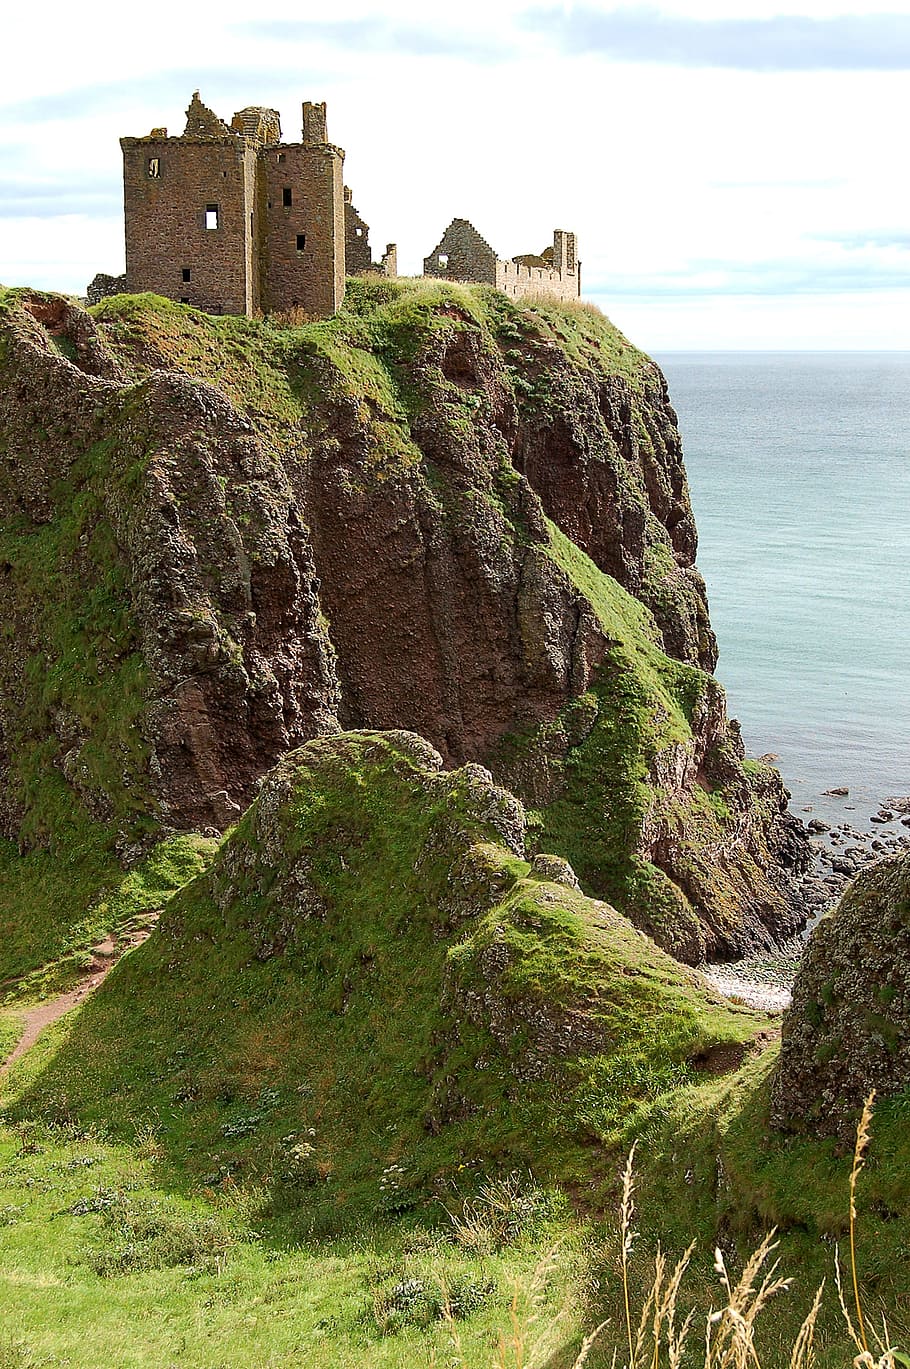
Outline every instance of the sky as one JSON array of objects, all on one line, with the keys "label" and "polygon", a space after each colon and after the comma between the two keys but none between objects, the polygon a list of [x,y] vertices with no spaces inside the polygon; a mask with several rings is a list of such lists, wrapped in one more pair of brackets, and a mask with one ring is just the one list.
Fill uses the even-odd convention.
[{"label": "sky", "polygon": [[644,349],[910,348],[910,198],[907,191],[908,82],[910,78],[910,0],[660,0],[654,4],[556,0],[461,0],[445,7],[418,0],[259,1],[192,4],[161,0],[150,6],[47,0],[40,6],[16,5],[1,21],[6,59],[0,98],[0,282],[82,293],[95,272],[123,270],[120,138],[162,125],[179,134],[193,90],[224,117],[252,103],[280,109],[285,140],[299,139],[301,101],[327,100],[330,139],[346,149],[345,178],[370,229],[375,256],[395,240],[402,274],[415,274],[453,216],[468,217],[502,257],[543,250],[556,226],[578,232],[584,292]]}]

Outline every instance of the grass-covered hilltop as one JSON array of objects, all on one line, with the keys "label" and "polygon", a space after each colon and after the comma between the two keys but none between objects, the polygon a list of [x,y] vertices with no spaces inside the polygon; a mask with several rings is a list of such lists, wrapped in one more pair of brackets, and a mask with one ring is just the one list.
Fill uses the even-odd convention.
[{"label": "grass-covered hilltop", "polygon": [[[910,1344],[907,884],[903,866],[863,879],[812,944],[779,1053],[780,1019],[718,996],[695,966],[772,946],[802,925],[792,883],[809,851],[776,771],[747,757],[720,688],[675,415],[659,370],[594,309],[436,282],[356,279],[338,315],[319,323],[213,317],[154,296],[117,296],[86,312],[65,298],[22,289],[0,292],[0,742],[0,1308],[0,1366],[454,1366],[510,1369],[746,1367],[845,1369],[886,1318],[892,1342]],[[778,1227],[784,1275],[796,1278],[764,1311],[737,1277],[769,1228]],[[851,1201],[851,1116],[861,1110],[865,1074],[882,1092]],[[853,1237],[844,1273],[858,1344],[851,1342],[833,1291],[833,1245]],[[790,1352],[824,1277],[829,1281],[797,1359]],[[670,1262],[643,1320],[659,1241]],[[859,965],[864,939],[875,944],[874,976]],[[671,1267],[696,1242],[677,1291]]]}]

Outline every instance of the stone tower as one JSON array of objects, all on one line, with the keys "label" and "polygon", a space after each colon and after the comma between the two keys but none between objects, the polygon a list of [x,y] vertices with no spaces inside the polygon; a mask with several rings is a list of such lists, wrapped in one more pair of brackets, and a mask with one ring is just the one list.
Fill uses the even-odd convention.
[{"label": "stone tower", "polygon": [[126,250],[126,291],[151,291],[214,313],[246,314],[300,309],[313,318],[334,314],[343,301],[345,274],[344,152],[327,141],[325,104],[304,103],[301,142],[282,144],[278,111],[255,106],[237,112],[229,126],[202,102],[197,91],[190,102],[184,134],[169,138],[165,128],[155,128],[147,138],[122,137]]}]

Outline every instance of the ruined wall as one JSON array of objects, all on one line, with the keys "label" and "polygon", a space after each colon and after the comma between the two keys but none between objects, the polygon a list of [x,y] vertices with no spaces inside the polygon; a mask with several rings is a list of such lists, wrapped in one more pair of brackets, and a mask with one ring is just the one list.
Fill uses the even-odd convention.
[{"label": "ruined wall", "polygon": [[580,285],[577,271],[564,274],[546,267],[530,266],[510,261],[496,260],[496,287],[510,297],[519,298],[525,295],[544,292],[565,300],[577,299],[580,294]]},{"label": "ruined wall", "polygon": [[497,281],[497,266],[495,252],[468,220],[455,218],[451,223],[439,243],[430,255],[424,259],[424,274],[433,277],[495,285]]},{"label": "ruined wall", "polygon": [[379,265],[381,274],[389,278],[397,278],[398,274],[397,244],[393,243],[387,244]]},{"label": "ruined wall", "polygon": [[[230,133],[221,136],[121,138],[123,154],[127,289],[133,293],[150,291],[189,303],[210,313],[248,314],[253,308],[251,260],[250,188],[255,152]],[[206,227],[208,205],[217,205],[217,227]]]},{"label": "ruined wall", "polygon": [[580,296],[580,265],[577,259],[576,234],[559,230],[555,231],[553,245],[540,255],[528,254],[508,261],[497,258],[492,248],[466,219],[454,219],[439,244],[424,261],[424,275],[454,280],[492,284],[512,298],[543,291],[569,301]]},{"label": "ruined wall", "polygon": [[349,187],[344,187],[345,245],[346,271],[348,275],[359,275],[370,271],[373,267],[369,238],[369,227],[352,203],[352,193]]},{"label": "ruined wall", "polygon": [[102,299],[127,291],[126,274],[115,277],[105,273],[97,273],[88,286],[86,292],[86,302],[90,306],[100,303]]}]

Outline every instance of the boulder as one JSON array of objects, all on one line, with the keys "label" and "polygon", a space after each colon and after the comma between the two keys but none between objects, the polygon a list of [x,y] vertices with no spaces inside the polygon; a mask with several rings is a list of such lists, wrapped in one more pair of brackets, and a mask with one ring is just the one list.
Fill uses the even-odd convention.
[{"label": "boulder", "polygon": [[873,1087],[881,1097],[894,1094],[910,1086],[910,856],[902,854],[882,860],[859,874],[834,910],[818,923],[795,981],[792,1006],[784,1020],[780,1066],[774,1093],[773,1116],[784,1129],[839,1136],[849,1144],[864,1100]]}]

